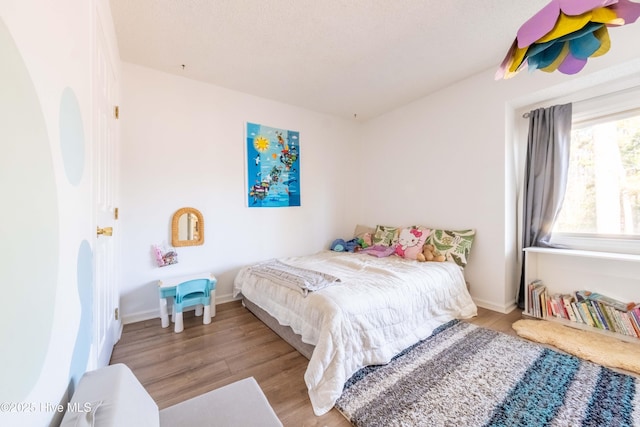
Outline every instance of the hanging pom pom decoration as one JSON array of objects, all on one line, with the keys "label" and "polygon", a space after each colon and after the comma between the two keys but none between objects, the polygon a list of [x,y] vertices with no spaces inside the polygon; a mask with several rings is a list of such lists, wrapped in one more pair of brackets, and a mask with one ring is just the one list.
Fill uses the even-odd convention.
[{"label": "hanging pom pom decoration", "polygon": [[640,15],[640,3],[635,3],[629,0],[553,0],[521,26],[513,43],[495,75],[496,80],[511,78],[526,67],[530,72],[538,69],[547,72],[559,71],[564,74],[576,74],[584,68],[588,58],[604,55],[611,48],[608,28],[634,23]]}]

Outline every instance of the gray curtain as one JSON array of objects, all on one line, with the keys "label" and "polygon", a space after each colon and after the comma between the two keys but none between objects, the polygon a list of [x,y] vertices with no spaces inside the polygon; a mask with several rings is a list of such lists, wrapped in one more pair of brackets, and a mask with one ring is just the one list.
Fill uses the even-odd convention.
[{"label": "gray curtain", "polygon": [[[522,243],[524,248],[532,246],[551,247],[550,241],[552,229],[560,211],[564,197],[567,180],[571,137],[572,103],[533,110],[529,114],[529,127],[526,166],[524,178],[523,223]],[[518,306],[524,309],[524,264],[523,262],[518,295]]]}]

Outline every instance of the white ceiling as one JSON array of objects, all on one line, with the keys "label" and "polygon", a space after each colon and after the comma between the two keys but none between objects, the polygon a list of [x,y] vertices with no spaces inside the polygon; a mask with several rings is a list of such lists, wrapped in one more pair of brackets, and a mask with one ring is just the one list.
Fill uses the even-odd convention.
[{"label": "white ceiling", "polygon": [[321,112],[352,118],[367,119],[422,97],[438,89],[482,71],[498,67],[511,44],[520,25],[547,4],[547,0],[193,0],[110,0],[122,60],[178,75]]}]

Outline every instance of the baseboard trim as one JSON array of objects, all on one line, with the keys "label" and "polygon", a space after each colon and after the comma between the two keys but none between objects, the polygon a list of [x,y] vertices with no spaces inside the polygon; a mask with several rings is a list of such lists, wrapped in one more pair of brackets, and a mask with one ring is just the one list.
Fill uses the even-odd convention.
[{"label": "baseboard trim", "polygon": [[241,296],[233,297],[233,293],[227,293],[229,294],[220,295],[216,294],[216,305],[218,305],[234,301],[242,300]]},{"label": "baseboard trim", "polygon": [[500,305],[484,300],[476,298],[472,298],[475,304],[479,307],[494,311],[505,314],[512,312],[517,306],[515,300],[511,302],[507,305]]},{"label": "baseboard trim", "polygon": [[[122,323],[123,325],[159,318],[160,316],[159,308],[157,309],[149,310],[126,314],[122,313]],[[216,292],[215,301],[215,306],[222,304],[242,299],[240,297],[235,297],[230,293],[221,295]],[[187,308],[186,311],[190,311]]]},{"label": "baseboard trim", "polygon": [[154,309],[156,310],[151,310],[140,312],[129,314],[122,314],[122,321],[123,325],[144,321],[160,317],[159,309]]}]

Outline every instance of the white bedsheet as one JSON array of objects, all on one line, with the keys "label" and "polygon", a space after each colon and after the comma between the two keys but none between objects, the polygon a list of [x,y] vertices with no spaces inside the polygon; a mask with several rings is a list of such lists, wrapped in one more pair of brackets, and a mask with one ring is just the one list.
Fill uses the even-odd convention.
[{"label": "white bedsheet", "polygon": [[359,369],[367,365],[387,363],[395,355],[407,347],[429,336],[435,328],[455,318],[469,318],[477,315],[477,308],[468,293],[462,272],[454,263],[421,262],[407,260],[394,256],[378,258],[365,254],[324,251],[314,255],[279,259],[284,263],[331,274],[339,278],[340,282],[304,297],[301,293],[283,286],[270,284],[266,279],[248,274],[248,268],[243,268],[234,279],[234,296],[240,293],[301,336],[303,341],[316,346],[305,374],[305,380],[315,415],[322,415],[330,410],[341,393],[345,382]]}]

